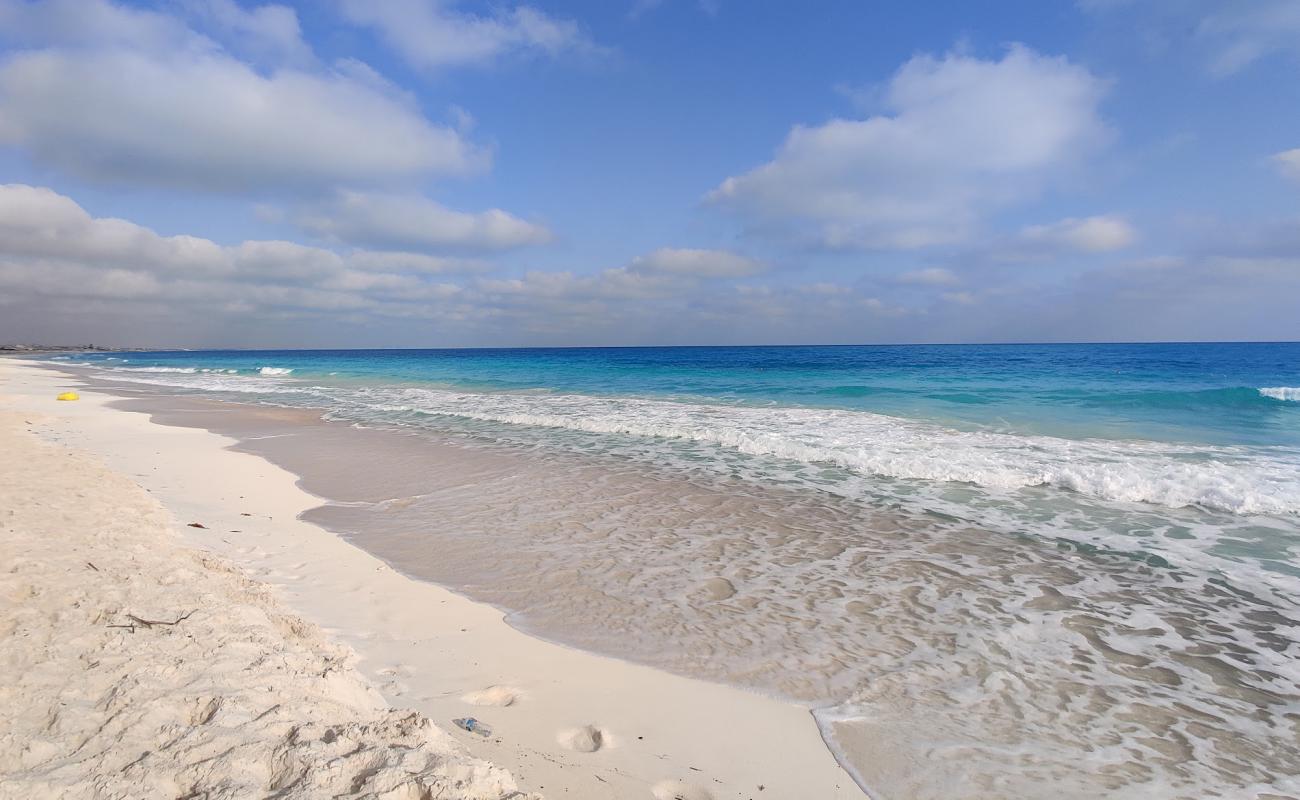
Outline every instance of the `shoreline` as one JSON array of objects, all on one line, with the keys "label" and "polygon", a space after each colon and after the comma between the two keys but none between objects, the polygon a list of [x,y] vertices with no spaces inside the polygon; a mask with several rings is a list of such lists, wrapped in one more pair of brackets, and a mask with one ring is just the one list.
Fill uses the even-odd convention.
[{"label": "shoreline", "polygon": [[[299,487],[299,477],[259,457],[231,449],[239,442],[203,429],[163,425],[148,415],[107,407],[120,399],[88,387],[80,404],[54,404],[54,389],[68,386],[70,379],[48,366],[0,360],[1,393],[60,418],[56,436],[102,457],[115,469],[139,481],[179,517],[206,518],[209,531],[233,531],[216,537],[201,530],[183,529],[186,543],[221,554],[273,587],[287,605],[357,652],[359,667],[393,706],[416,708],[446,730],[452,717],[475,715],[494,728],[499,744],[453,730],[451,734],[477,756],[510,770],[524,787],[554,796],[589,797],[793,797],[857,798],[864,795],[828,750],[807,707],[576,650],[528,635],[507,624],[501,611],[430,583],[405,577],[371,554],[298,517],[322,502]],[[475,706],[461,699],[478,691],[477,701],[512,704]]]}]

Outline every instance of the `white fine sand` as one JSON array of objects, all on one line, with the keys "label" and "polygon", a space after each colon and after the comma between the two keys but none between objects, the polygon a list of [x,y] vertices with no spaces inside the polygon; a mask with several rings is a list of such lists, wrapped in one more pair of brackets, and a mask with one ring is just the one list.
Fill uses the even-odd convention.
[{"label": "white fine sand", "polygon": [[[110,397],[83,390],[80,402],[55,402],[56,393],[78,386],[64,374],[8,359],[0,363],[0,797],[274,797],[510,798],[770,798],[814,800],[864,796],[826,750],[808,709],[745,691],[675,676],[534,639],[507,626],[499,611],[402,575],[336,536],[296,518],[320,502],[297,487],[295,476],[253,455],[226,450],[233,440],[206,431],[153,424],[145,415],[107,408]],[[454,728],[452,718],[474,716],[493,729],[487,739]],[[130,616],[179,624],[128,627]]]}]

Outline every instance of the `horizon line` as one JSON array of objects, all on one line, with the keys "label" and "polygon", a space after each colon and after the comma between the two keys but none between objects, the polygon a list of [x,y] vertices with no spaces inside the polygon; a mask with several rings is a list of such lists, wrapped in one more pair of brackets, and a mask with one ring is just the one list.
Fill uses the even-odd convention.
[{"label": "horizon line", "polygon": [[[836,347],[982,347],[1107,345],[1116,346],[1155,345],[1203,345],[1300,344],[1300,339],[1287,340],[1180,340],[1102,341],[1077,340],[1055,341],[927,342],[837,343],[744,344],[598,345],[503,345],[352,347],[151,347],[79,345],[0,345],[0,353],[83,352],[306,352],[339,351],[343,352],[469,350],[561,350],[684,349]],[[10,349],[19,347],[30,349]]]}]

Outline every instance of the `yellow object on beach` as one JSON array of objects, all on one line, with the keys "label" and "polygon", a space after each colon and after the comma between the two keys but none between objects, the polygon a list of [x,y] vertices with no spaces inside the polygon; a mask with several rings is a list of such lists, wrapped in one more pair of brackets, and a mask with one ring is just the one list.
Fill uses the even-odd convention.
[{"label": "yellow object on beach", "polygon": [[60,401],[72,401],[79,400],[79,395],[75,392],[65,392],[58,395],[56,399]]}]

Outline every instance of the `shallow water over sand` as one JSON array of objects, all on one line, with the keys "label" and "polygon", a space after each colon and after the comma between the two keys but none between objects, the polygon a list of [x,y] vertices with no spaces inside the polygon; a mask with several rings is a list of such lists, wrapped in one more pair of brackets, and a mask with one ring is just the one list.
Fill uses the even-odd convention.
[{"label": "shallow water over sand", "polygon": [[431,580],[507,610],[512,624],[553,640],[679,672],[796,698],[814,707],[832,748],[868,789],[882,797],[1290,797],[1300,791],[1300,604],[1270,580],[1188,569],[1156,556],[976,526],[949,516],[700,470],[673,469],[612,455],[576,453],[411,430],[365,429],[315,421],[311,415],[156,396],[131,406],[154,409],[162,422],[207,427],[240,437],[242,445],[302,475],[305,488],[331,501],[307,515],[416,578]]}]

